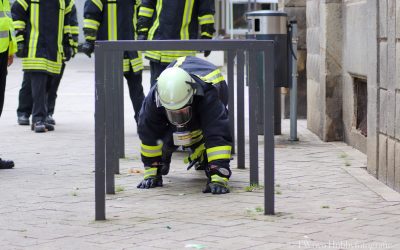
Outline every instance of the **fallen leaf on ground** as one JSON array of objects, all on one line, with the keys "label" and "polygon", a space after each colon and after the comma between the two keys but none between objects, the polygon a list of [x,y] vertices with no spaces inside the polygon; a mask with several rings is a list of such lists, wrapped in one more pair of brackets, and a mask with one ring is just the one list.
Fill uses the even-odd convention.
[{"label": "fallen leaf on ground", "polygon": [[130,174],[139,174],[143,173],[143,170],[141,169],[129,169],[128,172]]}]

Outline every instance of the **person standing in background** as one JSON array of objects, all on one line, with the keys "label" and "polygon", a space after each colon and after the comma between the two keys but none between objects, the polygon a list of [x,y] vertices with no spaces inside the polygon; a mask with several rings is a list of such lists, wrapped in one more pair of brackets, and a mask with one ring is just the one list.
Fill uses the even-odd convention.
[{"label": "person standing in background", "polygon": [[[94,44],[95,40],[108,40],[112,41],[119,40],[135,40],[136,36],[136,30],[137,10],[141,0],[110,0],[106,1],[96,0],[86,0],[84,8],[84,33],[86,42],[82,46],[82,50],[89,58],[94,51]],[[132,51],[126,51],[124,54],[123,66],[124,76],[127,80],[130,97],[135,113],[134,119],[138,124],[138,118],[144,97],[142,82],[142,74],[143,66],[140,52]]]},{"label": "person standing in background", "polygon": [[50,1],[28,0],[17,0],[12,7],[12,14],[16,31],[18,47],[17,56],[23,58],[22,63],[25,79],[29,79],[31,85],[33,105],[32,108],[32,130],[37,133],[50,131],[54,130],[54,126],[50,124],[46,121],[47,115],[47,94],[54,76],[60,75],[63,59],[71,57],[70,50],[64,48],[69,46],[73,46],[72,34],[64,32],[66,26],[70,25],[70,14],[75,0],[58,0]]},{"label": "person standing in background", "polygon": [[[53,77],[48,91],[47,103],[47,107],[48,113],[46,119],[47,124],[55,125],[56,123],[53,117],[57,95],[58,88],[64,73],[66,62],[70,60],[70,57],[74,57],[77,52],[78,48],[79,24],[78,24],[76,7],[73,4],[70,17],[70,25],[65,25],[64,32],[66,34],[72,34],[72,44],[69,43],[69,41],[63,41],[65,57],[62,63],[62,66],[60,74]],[[18,121],[17,119],[19,125],[30,125],[29,118],[32,112],[32,98],[31,85],[30,81],[29,76],[24,74],[24,76],[21,88],[19,92],[19,101],[17,111]]]},{"label": "person standing in background", "polygon": [[[13,23],[10,10],[10,5],[9,0],[0,0],[0,117],[3,109],[4,102],[6,82],[7,73],[7,67],[13,63],[13,55],[17,50],[17,46],[16,39],[14,35],[14,30]],[[0,169],[9,169],[14,167],[14,161],[2,160],[0,157]]]}]

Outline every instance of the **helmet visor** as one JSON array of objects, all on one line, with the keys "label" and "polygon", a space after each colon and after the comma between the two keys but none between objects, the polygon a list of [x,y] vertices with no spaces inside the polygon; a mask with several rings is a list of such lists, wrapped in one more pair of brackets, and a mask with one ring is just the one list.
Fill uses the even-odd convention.
[{"label": "helmet visor", "polygon": [[170,110],[166,109],[166,111],[168,119],[173,125],[178,126],[182,126],[189,122],[192,116],[192,111],[191,106],[187,106],[183,108],[176,110]]}]

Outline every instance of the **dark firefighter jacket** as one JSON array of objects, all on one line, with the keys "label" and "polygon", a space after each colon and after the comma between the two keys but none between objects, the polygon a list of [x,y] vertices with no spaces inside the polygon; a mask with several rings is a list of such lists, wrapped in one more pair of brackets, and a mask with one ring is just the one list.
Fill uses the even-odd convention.
[{"label": "dark firefighter jacket", "polygon": [[[183,40],[203,38],[212,38],[214,31],[214,21],[215,5],[214,0],[143,0],[139,9],[138,28],[138,33],[147,35],[147,40]],[[179,57],[191,55],[195,55],[195,51],[146,51],[146,58],[154,61],[168,64]],[[199,24],[201,29],[201,33],[199,37]]]},{"label": "dark firefighter jacket", "polygon": [[[84,33],[86,41],[103,40],[135,40],[136,32],[137,9],[141,0],[86,0],[84,8]],[[141,53],[139,53],[134,51],[124,52],[124,72],[128,72],[131,68],[133,72],[140,72],[143,68]]]},{"label": "dark firefighter jacket", "polygon": [[70,43],[72,40],[68,31],[64,35],[65,27],[70,25],[70,14],[75,0],[54,0],[50,1],[42,0],[16,0],[12,7],[12,15],[17,35],[17,42],[24,42],[24,47],[22,63],[24,71],[33,71],[46,72],[52,74],[60,74],[62,62],[64,58],[64,43]]},{"label": "dark firefighter jacket", "polygon": [[[195,81],[196,89],[196,93],[193,99],[192,108],[192,117],[187,125],[187,129],[191,131],[192,141],[188,146],[194,145],[203,140],[209,163],[224,167],[229,167],[229,163],[231,156],[231,146],[232,140],[229,126],[228,113],[226,107],[228,99],[228,92],[226,83],[219,69],[207,61],[194,57],[190,56],[188,57],[182,57],[170,64],[169,67],[180,67],[189,73]],[[164,108],[156,106],[156,87],[153,87],[145,98],[139,118],[138,133],[141,140],[141,152],[142,160],[145,166],[149,166],[153,163],[158,162],[162,162],[163,155],[163,146],[160,142],[177,128],[168,122]]]}]

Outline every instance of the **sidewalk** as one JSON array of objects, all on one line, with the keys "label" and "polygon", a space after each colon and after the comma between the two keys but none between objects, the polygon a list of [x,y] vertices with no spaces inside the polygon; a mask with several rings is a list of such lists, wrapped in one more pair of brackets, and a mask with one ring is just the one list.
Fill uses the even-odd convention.
[{"label": "sidewalk", "polygon": [[[54,117],[57,123],[55,131],[42,134],[34,134],[28,126],[19,126],[16,122],[16,112],[18,93],[22,77],[20,62],[16,62],[10,70],[7,84],[5,108],[0,119],[0,157],[14,160],[16,164],[15,170],[0,170],[0,249],[198,249],[340,249],[400,249],[400,194],[386,187],[366,172],[366,156],[341,142],[323,143],[306,128],[306,121],[299,121],[299,142],[293,143],[288,142],[289,126],[287,119],[283,121],[283,135],[276,138],[276,216],[263,216],[263,189],[245,192],[248,186],[249,170],[237,170],[235,159],[232,165],[233,175],[231,181],[232,191],[229,195],[216,196],[201,193],[205,180],[203,172],[187,171],[182,161],[184,154],[175,153],[170,174],[164,179],[165,187],[148,190],[140,190],[135,187],[142,178],[139,152],[139,144],[130,101],[126,90],[125,97],[126,158],[121,160],[121,174],[116,176],[117,195],[107,195],[107,220],[102,222],[94,221],[94,82],[93,61],[80,55],[68,65],[60,88]],[[145,91],[148,91],[149,71],[144,74]],[[263,159],[262,150],[259,159]]]}]

